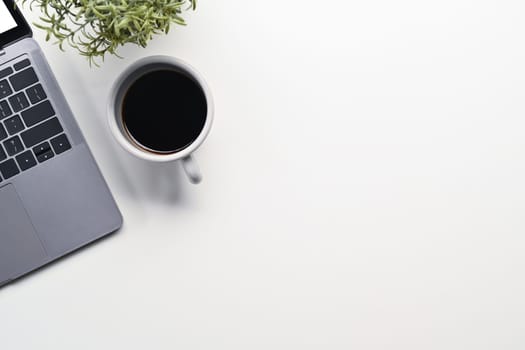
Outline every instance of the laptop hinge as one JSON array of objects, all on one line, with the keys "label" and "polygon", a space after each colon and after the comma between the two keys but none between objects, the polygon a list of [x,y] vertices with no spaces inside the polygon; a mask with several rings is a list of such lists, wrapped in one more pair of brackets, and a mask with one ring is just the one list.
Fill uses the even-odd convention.
[{"label": "laptop hinge", "polygon": [[6,55],[5,54],[5,50],[1,48],[0,49],[0,56]]}]

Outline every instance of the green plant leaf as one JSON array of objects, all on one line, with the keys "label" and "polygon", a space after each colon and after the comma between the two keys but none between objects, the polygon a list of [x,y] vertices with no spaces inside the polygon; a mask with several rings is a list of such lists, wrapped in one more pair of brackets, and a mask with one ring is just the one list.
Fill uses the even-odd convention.
[{"label": "green plant leaf", "polygon": [[106,54],[117,55],[118,48],[126,44],[135,44],[144,48],[155,35],[169,32],[172,23],[179,25],[187,24],[182,16],[184,11],[196,9],[197,0],[17,0],[23,5],[29,3],[29,9],[39,8],[41,12],[40,22],[34,24],[37,28],[46,32],[46,42],[54,38],[62,51],[65,43],[87,58],[91,64],[98,65],[97,59],[103,61]]}]

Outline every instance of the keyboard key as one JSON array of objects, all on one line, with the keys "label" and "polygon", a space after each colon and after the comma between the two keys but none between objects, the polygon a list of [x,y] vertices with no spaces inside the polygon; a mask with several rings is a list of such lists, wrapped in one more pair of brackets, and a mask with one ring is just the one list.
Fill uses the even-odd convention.
[{"label": "keyboard key", "polygon": [[71,146],[65,134],[63,134],[55,138],[50,141],[54,151],[57,155],[62,153],[70,149],[72,147]]},{"label": "keyboard key", "polygon": [[36,156],[37,155],[44,153],[50,150],[51,148],[50,144],[47,142],[45,142],[41,144],[37,146],[36,145],[33,149],[33,153],[34,152]]},{"label": "keyboard key", "polygon": [[6,100],[2,100],[4,101],[0,101],[0,119],[3,119],[10,116],[12,113],[12,111],[8,104]]},{"label": "keyboard key", "polygon": [[4,147],[7,152],[9,156],[12,156],[23,151],[25,149],[24,148],[20,139],[17,135],[3,142]]},{"label": "keyboard key", "polygon": [[55,112],[49,101],[45,101],[41,103],[32,107],[25,111],[21,113],[21,115],[27,127],[32,126],[46,119],[47,119],[55,114]]},{"label": "keyboard key", "polygon": [[41,163],[54,157],[54,154],[52,150],[49,150],[49,151],[42,153],[38,155],[37,156],[38,161]]},{"label": "keyboard key", "polygon": [[0,82],[0,99],[3,98],[4,98],[12,94],[13,92],[7,81],[8,80],[3,80],[1,81]]},{"label": "keyboard key", "polygon": [[32,147],[37,144],[43,141],[63,132],[63,128],[60,124],[59,120],[55,117],[44,122],[30,129],[23,131],[21,134],[22,139],[26,147]]},{"label": "keyboard key", "polygon": [[48,97],[43,89],[41,84],[37,84],[37,85],[31,87],[25,90],[28,97],[32,104],[35,104],[44,100]]},{"label": "keyboard key", "polygon": [[0,145],[0,161],[2,161],[6,159],[7,157],[6,153],[4,151]]},{"label": "keyboard key", "polygon": [[4,139],[8,136],[6,131],[2,124],[0,122],[0,141]]},{"label": "keyboard key", "polygon": [[30,65],[30,63],[29,59],[25,59],[15,64],[14,65],[15,70],[18,71]]},{"label": "keyboard key", "polygon": [[10,118],[9,118],[4,121],[5,127],[9,133],[11,135],[15,134],[21,131],[25,128],[22,122],[22,121],[18,115],[16,115]]},{"label": "keyboard key", "polygon": [[37,163],[31,151],[27,151],[22,153],[16,157],[16,160],[21,170],[24,171],[36,165]]},{"label": "keyboard key", "polygon": [[20,172],[14,160],[12,159],[8,159],[8,160],[2,163],[0,163],[0,172],[2,175],[4,179],[8,179],[16,175]]},{"label": "keyboard key", "polygon": [[9,98],[9,102],[12,108],[15,113],[20,111],[26,108],[30,105],[28,100],[23,92],[21,92]]},{"label": "keyboard key", "polygon": [[0,79],[4,78],[8,76],[13,73],[13,69],[11,67],[7,67],[7,68],[0,70]]},{"label": "keyboard key", "polygon": [[38,78],[33,68],[28,68],[10,77],[9,80],[15,91],[19,91],[25,88],[38,82]]}]

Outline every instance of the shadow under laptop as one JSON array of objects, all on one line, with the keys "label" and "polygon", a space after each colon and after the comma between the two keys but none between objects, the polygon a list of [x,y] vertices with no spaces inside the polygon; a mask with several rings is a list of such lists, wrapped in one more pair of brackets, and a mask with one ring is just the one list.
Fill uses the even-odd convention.
[{"label": "shadow under laptop", "polygon": [[3,282],[0,286],[0,293],[6,288],[14,286],[23,283],[28,280],[35,275],[41,272],[67,261],[68,259],[73,257],[81,253],[85,250],[111,240],[125,225],[125,222],[122,227],[118,230],[113,232],[113,233],[102,237],[83,246],[64,255],[59,258],[52,261],[32,271],[14,279]]}]

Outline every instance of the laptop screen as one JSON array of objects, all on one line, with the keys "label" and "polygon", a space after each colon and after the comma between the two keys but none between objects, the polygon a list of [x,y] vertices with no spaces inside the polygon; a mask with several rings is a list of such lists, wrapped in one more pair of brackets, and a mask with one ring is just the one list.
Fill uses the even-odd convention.
[{"label": "laptop screen", "polygon": [[17,24],[14,19],[10,12],[8,10],[5,3],[2,1],[0,1],[0,33],[3,33],[9,30],[14,28]]},{"label": "laptop screen", "polygon": [[31,30],[20,11],[20,8],[16,6],[13,0],[0,0],[0,49],[2,49],[6,46],[12,43],[32,35]]}]

